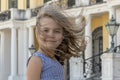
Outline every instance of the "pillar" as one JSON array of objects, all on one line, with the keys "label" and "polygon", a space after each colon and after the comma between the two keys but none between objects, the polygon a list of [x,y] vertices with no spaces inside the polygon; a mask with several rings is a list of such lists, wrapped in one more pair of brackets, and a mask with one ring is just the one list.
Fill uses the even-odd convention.
[{"label": "pillar", "polygon": [[[85,59],[87,59],[91,57],[92,57],[92,35],[91,22],[91,16],[89,15],[86,16],[86,21],[85,34],[85,39],[87,42],[85,53]],[[90,68],[90,64],[92,64],[90,60],[87,60],[87,64],[89,64],[84,66],[87,67],[89,66],[89,68],[84,70],[86,71],[84,72],[87,72],[87,75],[84,76],[89,77],[90,77],[91,73],[91,71],[92,65]]]},{"label": "pillar", "polygon": [[[77,57],[76,59],[76,57],[72,57],[70,60],[70,80],[82,80],[83,78],[83,60],[82,55],[81,57]],[[82,27],[81,23],[80,25],[81,21],[81,17],[76,17],[75,22],[77,26],[78,27]]]},{"label": "pillar", "polygon": [[83,61],[82,57],[74,58],[73,56],[70,60],[70,80],[83,80]]},{"label": "pillar", "polygon": [[18,41],[19,39],[18,44],[18,48],[19,46],[18,50],[19,48],[18,53],[18,70],[19,80],[26,80],[26,73],[27,65],[27,61],[29,56],[28,51],[29,51],[28,48],[28,28],[24,26],[22,27],[20,27],[18,31]]},{"label": "pillar", "polygon": [[82,3],[81,0],[75,0],[75,4],[78,8],[79,5],[80,7]]},{"label": "pillar", "polygon": [[[27,28],[24,28],[24,47],[23,45],[24,49],[23,51],[24,61],[24,65],[23,69],[24,73],[22,74],[26,75],[26,67],[28,56],[28,32]],[[26,80],[26,79],[25,78],[25,80]]]},{"label": "pillar", "polygon": [[86,18],[86,23],[85,32],[85,36],[87,43],[87,44],[85,52],[85,57],[86,59],[92,57],[92,35],[91,22],[91,16],[89,14]]},{"label": "pillar", "polygon": [[105,53],[101,56],[102,62],[102,80],[120,80],[120,53]]},{"label": "pillar", "polygon": [[17,63],[17,41],[16,32],[16,28],[12,27],[14,28],[11,28],[11,73],[8,80],[18,80],[17,73],[17,66],[18,68]]},{"label": "pillar", "polygon": [[5,38],[4,32],[0,32],[0,76],[1,74],[0,80],[4,80],[4,38],[5,40],[4,36]]}]

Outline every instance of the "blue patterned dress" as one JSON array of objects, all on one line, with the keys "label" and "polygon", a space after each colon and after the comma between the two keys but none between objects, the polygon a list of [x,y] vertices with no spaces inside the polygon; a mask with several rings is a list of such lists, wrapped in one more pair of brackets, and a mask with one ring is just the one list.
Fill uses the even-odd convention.
[{"label": "blue patterned dress", "polygon": [[39,57],[42,61],[42,67],[43,65],[40,77],[40,80],[64,80],[64,76],[63,67],[57,60],[54,60],[39,52],[37,52],[32,55],[35,56]]}]

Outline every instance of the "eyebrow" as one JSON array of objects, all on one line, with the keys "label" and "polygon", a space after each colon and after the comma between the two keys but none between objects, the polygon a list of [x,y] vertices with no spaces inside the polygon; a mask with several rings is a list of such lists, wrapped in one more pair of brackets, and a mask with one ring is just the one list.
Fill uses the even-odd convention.
[{"label": "eyebrow", "polygon": [[[42,25],[40,29],[50,29],[48,27],[44,27]],[[62,30],[62,28],[58,27],[60,28],[53,28],[56,30]]]}]

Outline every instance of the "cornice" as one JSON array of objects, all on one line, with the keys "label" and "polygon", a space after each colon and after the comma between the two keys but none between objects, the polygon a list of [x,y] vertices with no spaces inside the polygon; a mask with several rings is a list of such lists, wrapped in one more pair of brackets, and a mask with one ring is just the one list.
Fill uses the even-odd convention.
[{"label": "cornice", "polygon": [[112,1],[108,1],[107,4],[112,7],[120,7],[120,0],[110,0]]},{"label": "cornice", "polygon": [[85,11],[86,10],[84,13],[84,15],[89,15],[101,13],[108,12],[110,7],[106,4],[108,3],[102,3],[104,4],[96,5],[95,5],[87,7],[86,7]]},{"label": "cornice", "polygon": [[12,20],[8,20],[10,21],[0,22],[0,30],[3,29],[9,28],[13,26],[13,24]]},{"label": "cornice", "polygon": [[[119,6],[120,8],[120,0],[116,0],[114,1],[115,0],[107,2],[106,3],[98,4],[93,5],[84,7],[82,7],[75,8],[69,9],[64,11],[68,13],[66,14],[70,17],[74,17],[75,18],[80,15],[81,15],[81,14],[86,16],[87,15],[91,15],[101,13],[109,12],[110,7],[111,8],[115,8]],[[0,23],[0,31],[2,29],[16,27],[14,28],[23,27],[29,28],[30,27],[34,27],[36,23],[36,17],[33,17],[28,20],[23,20],[25,21],[19,20],[12,20],[1,22]]]},{"label": "cornice", "polygon": [[3,22],[0,23],[0,30],[8,28],[13,28],[14,27],[15,28],[24,27],[28,28],[34,26],[35,26],[36,22],[36,18],[32,18],[30,19],[25,21],[15,20],[11,20]]},{"label": "cornice", "polygon": [[[66,13],[67,11],[69,15],[69,13],[72,14],[74,17],[81,14],[80,13],[84,14],[82,15],[89,15],[96,14],[100,13],[109,12],[110,7],[111,8],[115,8],[120,7],[120,0],[118,1],[119,0],[113,1],[115,0],[108,2],[100,4],[96,4],[88,6],[76,8],[74,8],[66,10]],[[82,11],[84,12],[81,12]]]},{"label": "cornice", "polygon": [[28,20],[25,21],[25,26],[29,28],[30,27],[34,27],[36,24],[36,17],[32,18]]}]

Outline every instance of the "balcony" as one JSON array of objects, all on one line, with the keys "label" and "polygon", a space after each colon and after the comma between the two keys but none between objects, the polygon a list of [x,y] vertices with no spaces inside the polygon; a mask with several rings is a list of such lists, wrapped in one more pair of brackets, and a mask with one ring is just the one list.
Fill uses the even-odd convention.
[{"label": "balcony", "polygon": [[5,11],[0,13],[0,23],[2,21],[6,21],[10,19],[11,17],[11,11],[9,10]]},{"label": "balcony", "polygon": [[[24,20],[22,21],[27,20],[31,18],[36,17],[38,12],[39,12],[39,10],[42,6],[39,7],[31,9],[22,10],[20,9],[12,8],[8,10],[1,12],[0,13],[0,22],[6,21],[9,20]],[[107,5],[111,4],[109,5],[115,6],[119,6],[120,4],[120,0],[76,0],[76,1],[74,5],[68,7],[67,9],[74,8],[83,7],[87,7],[95,5],[97,5],[105,3],[110,3]],[[78,1],[80,2],[77,2]]]},{"label": "balcony", "polygon": [[39,10],[39,9],[43,6],[32,9],[21,10],[21,9],[12,8],[9,10],[4,11],[0,13],[0,22],[2,22],[10,20],[23,20],[21,21],[27,20],[33,17],[36,17]]}]

